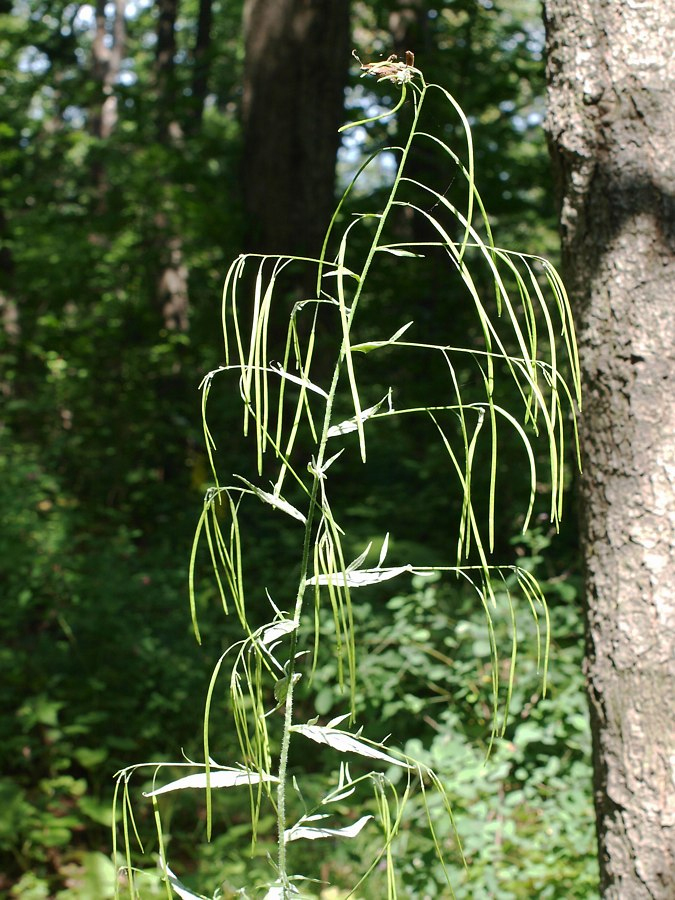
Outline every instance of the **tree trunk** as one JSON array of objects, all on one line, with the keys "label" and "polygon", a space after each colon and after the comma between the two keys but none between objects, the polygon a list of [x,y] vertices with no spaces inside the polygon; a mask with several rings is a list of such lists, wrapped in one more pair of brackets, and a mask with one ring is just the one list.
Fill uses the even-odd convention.
[{"label": "tree trunk", "polygon": [[[166,200],[163,208],[157,210],[154,220],[157,231],[156,239],[159,251],[159,272],[157,282],[157,295],[165,327],[168,331],[187,331],[189,324],[189,272],[184,260],[182,236],[174,231],[175,226],[171,219],[173,204]],[[177,112],[176,81],[175,77],[176,27],[180,0],[158,0],[157,40],[155,62],[157,94],[156,121],[157,141],[163,145],[178,147],[182,145],[184,137]]]},{"label": "tree trunk", "polygon": [[177,137],[175,67],[176,44],[175,31],[179,5],[179,0],[157,0],[158,14],[156,33],[156,42],[155,62],[157,93],[156,117],[159,140],[163,142],[170,138]]},{"label": "tree trunk", "polygon": [[126,0],[115,0],[111,28],[106,12],[107,0],[97,0],[95,18],[96,22],[94,39],[92,43],[92,59],[94,79],[101,85],[102,96],[100,110],[95,110],[92,132],[101,139],[109,138],[117,124],[118,116],[118,104],[114,88],[118,78],[126,47],[126,27],[125,18]]},{"label": "tree trunk", "polygon": [[587,605],[587,675],[594,745],[595,789],[602,896],[630,900],[675,897],[675,796],[669,762],[675,743],[675,673],[672,662],[675,632],[675,251],[675,71],[672,54],[675,14],[673,0],[545,0],[548,56],[549,136],[560,189],[563,262],[577,317],[585,394],[581,426],[584,471],[581,479],[582,533]]},{"label": "tree trunk", "polygon": [[349,0],[246,0],[244,11],[245,64],[242,112],[244,125],[244,158],[243,179],[244,201],[252,225],[247,250],[317,255],[334,206],[334,176],[339,137],[337,131],[343,115],[343,96],[349,61]]},{"label": "tree trunk", "polygon": [[410,50],[419,54],[426,41],[421,39],[425,34],[428,19],[426,6],[419,0],[397,0],[388,17],[388,24],[393,42],[392,49],[401,59],[405,59],[405,51]]},{"label": "tree trunk", "polygon": [[[92,74],[100,92],[90,112],[89,128],[92,135],[99,139],[101,145],[110,138],[116,128],[119,116],[118,101],[115,89],[126,50],[126,23],[125,18],[126,0],[115,0],[112,12],[106,10],[108,3],[104,0],[97,0],[95,12],[95,29],[91,51]],[[109,187],[102,146],[92,155],[92,179],[94,190],[94,211],[97,218],[106,212]],[[101,235],[92,234],[92,241],[98,243],[104,240]]]},{"label": "tree trunk", "polygon": [[192,86],[190,102],[190,116],[187,124],[189,132],[193,134],[197,133],[201,126],[208,89],[211,58],[211,32],[213,16],[212,0],[199,0],[199,7],[196,36],[193,53],[193,68]]}]

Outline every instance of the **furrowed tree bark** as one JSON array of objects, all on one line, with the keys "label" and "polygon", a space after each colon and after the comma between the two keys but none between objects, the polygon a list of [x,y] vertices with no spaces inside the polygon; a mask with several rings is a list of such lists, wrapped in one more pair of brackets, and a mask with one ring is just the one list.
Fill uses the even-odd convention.
[{"label": "furrowed tree bark", "polygon": [[560,216],[564,269],[576,312],[585,394],[581,425],[583,458],[581,539],[585,566],[587,614],[587,676],[594,746],[595,790],[602,897],[619,900],[670,899],[675,896],[675,797],[672,768],[675,711],[675,403],[675,76],[672,37],[675,32],[675,5],[669,0],[545,0],[548,60],[549,137],[560,190]]},{"label": "furrowed tree bark", "polygon": [[246,0],[244,9],[245,63],[242,109],[244,136],[243,190],[245,206],[251,223],[247,251],[317,255],[335,205],[334,177],[339,138],[337,131],[343,116],[343,98],[349,62],[349,0]]}]

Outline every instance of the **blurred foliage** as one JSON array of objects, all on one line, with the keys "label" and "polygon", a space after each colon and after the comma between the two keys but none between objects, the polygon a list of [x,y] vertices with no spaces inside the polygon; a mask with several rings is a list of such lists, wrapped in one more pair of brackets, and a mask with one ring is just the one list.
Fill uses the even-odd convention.
[{"label": "blurred foliage", "polygon": [[[93,7],[37,0],[0,4],[0,434],[0,561],[3,688],[0,713],[0,894],[20,898],[105,898],[112,895],[109,824],[113,773],[124,764],[198,752],[203,698],[213,662],[231,637],[208,578],[197,582],[206,642],[198,648],[190,630],[185,578],[191,535],[209,479],[200,427],[197,386],[203,373],[221,362],[218,332],[221,280],[244,232],[240,188],[241,3],[214,3],[208,103],[197,127],[191,98],[197,2],[184,0],[178,18],[174,117],[186,138],[170,143],[160,138],[155,118],[154,4],[127,4],[127,50],[117,87],[119,125],[103,139],[92,125],[102,98],[92,67]],[[357,609],[366,644],[359,697],[361,714],[374,723],[403,722],[410,741],[425,748],[446,780],[471,866],[472,887],[457,867],[458,896],[590,897],[594,889],[588,736],[582,690],[580,613],[574,578],[550,582],[554,646],[550,695],[534,705],[537,682],[530,656],[523,650],[509,730],[485,764],[487,665],[482,617],[452,585],[417,586],[408,594],[369,601]],[[449,87],[472,117],[480,185],[502,242],[549,254],[555,245],[548,165],[542,129],[542,28],[534,1],[418,3],[409,35],[427,76]],[[407,442],[388,432],[371,451],[372,466],[345,471],[340,515],[354,523],[354,550],[373,537],[375,511],[391,523],[393,555],[414,543],[420,563],[452,547],[452,529],[440,521],[435,457],[421,432]],[[234,890],[245,873],[267,870],[264,844],[253,862],[240,854],[247,841],[245,815],[228,796],[217,809],[218,833],[209,846],[194,824],[204,813],[183,798],[168,812],[172,857],[183,860],[187,880],[197,866]],[[406,267],[393,281],[385,268],[364,309],[373,326],[412,319],[447,333],[462,327],[462,302],[428,277]],[[251,522],[247,576],[261,593],[282,594],[294,535]],[[189,277],[190,321],[186,332],[167,328],[156,295],[168,235],[179,235]],[[364,59],[390,53],[389,22],[401,3],[353,2],[353,39]],[[441,882],[412,817],[406,825],[404,890],[410,897],[442,896]],[[210,409],[214,433],[230,470],[237,470],[239,414],[214,398]],[[394,126],[378,124],[344,145],[337,170],[343,181],[357,164],[364,145],[395,141]],[[389,101],[382,87],[361,82],[355,70],[346,92],[348,116]],[[510,534],[519,514],[511,502],[523,465],[506,455],[501,534]],[[330,660],[321,663],[314,685],[322,715],[337,702]],[[556,570],[574,566],[572,528],[557,546]],[[359,862],[338,844],[329,864],[348,875]],[[388,172],[384,166],[359,202],[372,209]],[[387,391],[386,375],[373,365],[369,378],[377,400]],[[453,173],[438,172],[439,190],[453,193]],[[223,729],[218,752],[225,758],[235,739]],[[537,559],[537,548],[522,546],[520,559]],[[152,836],[151,808],[138,826]],[[406,644],[404,670],[395,642]]]}]

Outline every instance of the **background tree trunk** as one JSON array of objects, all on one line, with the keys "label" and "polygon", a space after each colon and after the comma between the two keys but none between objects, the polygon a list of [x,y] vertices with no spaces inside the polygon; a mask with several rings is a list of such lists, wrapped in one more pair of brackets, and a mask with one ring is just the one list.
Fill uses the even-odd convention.
[{"label": "background tree trunk", "polygon": [[176,40],[175,31],[179,8],[179,0],[157,0],[158,14],[156,33],[157,40],[155,58],[157,93],[156,117],[159,139],[163,142],[167,140],[176,117],[176,98],[175,71]]},{"label": "background tree trunk", "polygon": [[279,0],[273,4],[262,0],[246,0],[244,11],[245,49],[246,54],[242,109],[244,128],[244,202],[253,227],[246,250],[314,255],[318,253],[334,206],[334,177],[339,138],[337,131],[343,116],[343,97],[349,62],[349,0]]},{"label": "background tree trunk", "polygon": [[612,0],[545,0],[548,51],[549,135],[560,188],[564,268],[577,313],[585,392],[582,429],[584,471],[581,480],[582,540],[586,577],[587,621],[587,675],[594,743],[595,790],[602,891],[605,898],[672,898],[675,894],[675,798],[669,760],[674,745],[675,675],[672,662],[675,631],[675,210],[675,72],[672,54],[675,8],[670,0],[616,3]]},{"label": "background tree trunk", "polygon": [[[116,89],[122,63],[126,50],[126,25],[125,18],[126,0],[115,0],[112,12],[108,8],[107,0],[97,0],[95,11],[95,29],[91,50],[92,75],[99,88],[100,92],[90,110],[90,131],[95,138],[99,139],[101,146],[111,137],[118,123],[119,113]],[[92,153],[92,178],[94,189],[94,211],[97,218],[106,213],[109,186],[103,152]],[[102,236],[92,234],[92,242],[101,242]]]},{"label": "background tree trunk", "polygon": [[199,0],[199,6],[196,35],[193,53],[194,67],[192,82],[190,109],[191,113],[188,123],[188,128],[191,134],[197,133],[201,126],[206,98],[208,93],[208,83],[211,65],[212,43],[211,35],[213,16],[212,0]]},{"label": "background tree trunk", "polygon": [[[165,327],[169,331],[187,331],[189,324],[189,272],[184,260],[182,236],[176,232],[176,223],[171,221],[174,204],[167,198],[163,207],[156,212],[154,222],[157,230],[156,241],[159,248],[159,273],[157,283],[157,295]],[[176,27],[179,10],[179,0],[158,0],[157,39],[155,60],[157,92],[156,125],[158,142],[168,147],[181,147],[184,137],[178,113],[175,72],[176,38]]]},{"label": "background tree trunk", "polygon": [[92,63],[94,79],[100,84],[102,96],[100,108],[94,111],[92,131],[96,136],[104,140],[110,137],[117,123],[118,117],[118,104],[115,87],[126,48],[126,29],[125,16],[126,0],[115,0],[111,25],[106,14],[106,0],[97,0],[95,19],[95,33],[92,45]]}]

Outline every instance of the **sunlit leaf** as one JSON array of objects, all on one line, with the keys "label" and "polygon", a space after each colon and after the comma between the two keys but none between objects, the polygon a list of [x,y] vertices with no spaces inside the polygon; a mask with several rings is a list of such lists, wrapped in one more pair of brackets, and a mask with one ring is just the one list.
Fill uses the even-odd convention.
[{"label": "sunlit leaf", "polygon": [[385,402],[388,402],[388,411],[393,412],[391,400],[391,388],[388,393],[383,399],[373,406],[361,411],[359,415],[330,427],[327,432],[327,437],[331,437],[352,432],[358,430],[358,423],[365,421],[377,413]]},{"label": "sunlit leaf", "polygon": [[280,375],[283,379],[304,387],[328,399],[328,394],[316,384],[305,378],[305,379],[295,376],[284,370],[280,364],[272,363],[269,368],[270,371]]},{"label": "sunlit leaf", "polygon": [[[287,843],[296,840],[303,839],[314,840],[331,837],[345,837],[349,838],[356,837],[367,823],[367,822],[373,818],[371,815],[365,815],[351,825],[340,828],[323,828],[306,826],[299,823],[284,832],[284,839]],[[300,821],[307,822],[326,818],[326,816],[309,816]]]},{"label": "sunlit leaf", "polygon": [[257,497],[274,508],[282,511],[286,513],[290,516],[306,524],[306,517],[290,503],[279,496],[265,491],[254,485],[246,479],[241,476],[235,476],[244,482]]},{"label": "sunlit leaf", "polygon": [[344,572],[337,572],[327,575],[313,576],[307,580],[307,584],[331,585],[346,586],[350,588],[367,586],[389,580],[403,573],[409,573],[429,577],[431,572],[419,570],[409,564],[404,566],[355,570],[348,570]]},{"label": "sunlit leaf", "polygon": [[377,248],[377,252],[383,252],[400,257],[408,257],[423,258],[423,254],[417,253],[397,247],[389,246],[382,246]]},{"label": "sunlit leaf", "polygon": [[358,738],[350,733],[324,726],[308,725],[294,725],[291,730],[305,736],[318,743],[323,744],[340,751],[355,753],[362,756],[378,760],[404,768],[411,768],[408,764],[384,752],[375,745]]},{"label": "sunlit leaf", "polygon": [[367,353],[379,348],[392,345],[412,326],[413,322],[410,321],[396,331],[388,340],[363,342],[352,346],[352,350],[364,353]]},{"label": "sunlit leaf", "polygon": [[298,629],[298,623],[293,620],[287,619],[275,623],[265,628],[264,627],[261,643],[266,646],[272,644],[273,642]]},{"label": "sunlit leaf", "polygon": [[249,785],[261,782],[273,782],[277,781],[276,777],[265,773],[260,774],[257,772],[241,768],[221,768],[211,770],[208,776],[206,772],[196,773],[179,779],[150,792],[144,792],[144,796],[151,797],[183,789],[205,789],[209,786],[213,788],[224,788],[242,785]]},{"label": "sunlit leaf", "polygon": [[176,876],[169,867],[165,864],[163,868],[167,879],[173,890],[182,900],[210,900],[205,895],[196,893],[185,886]]}]

